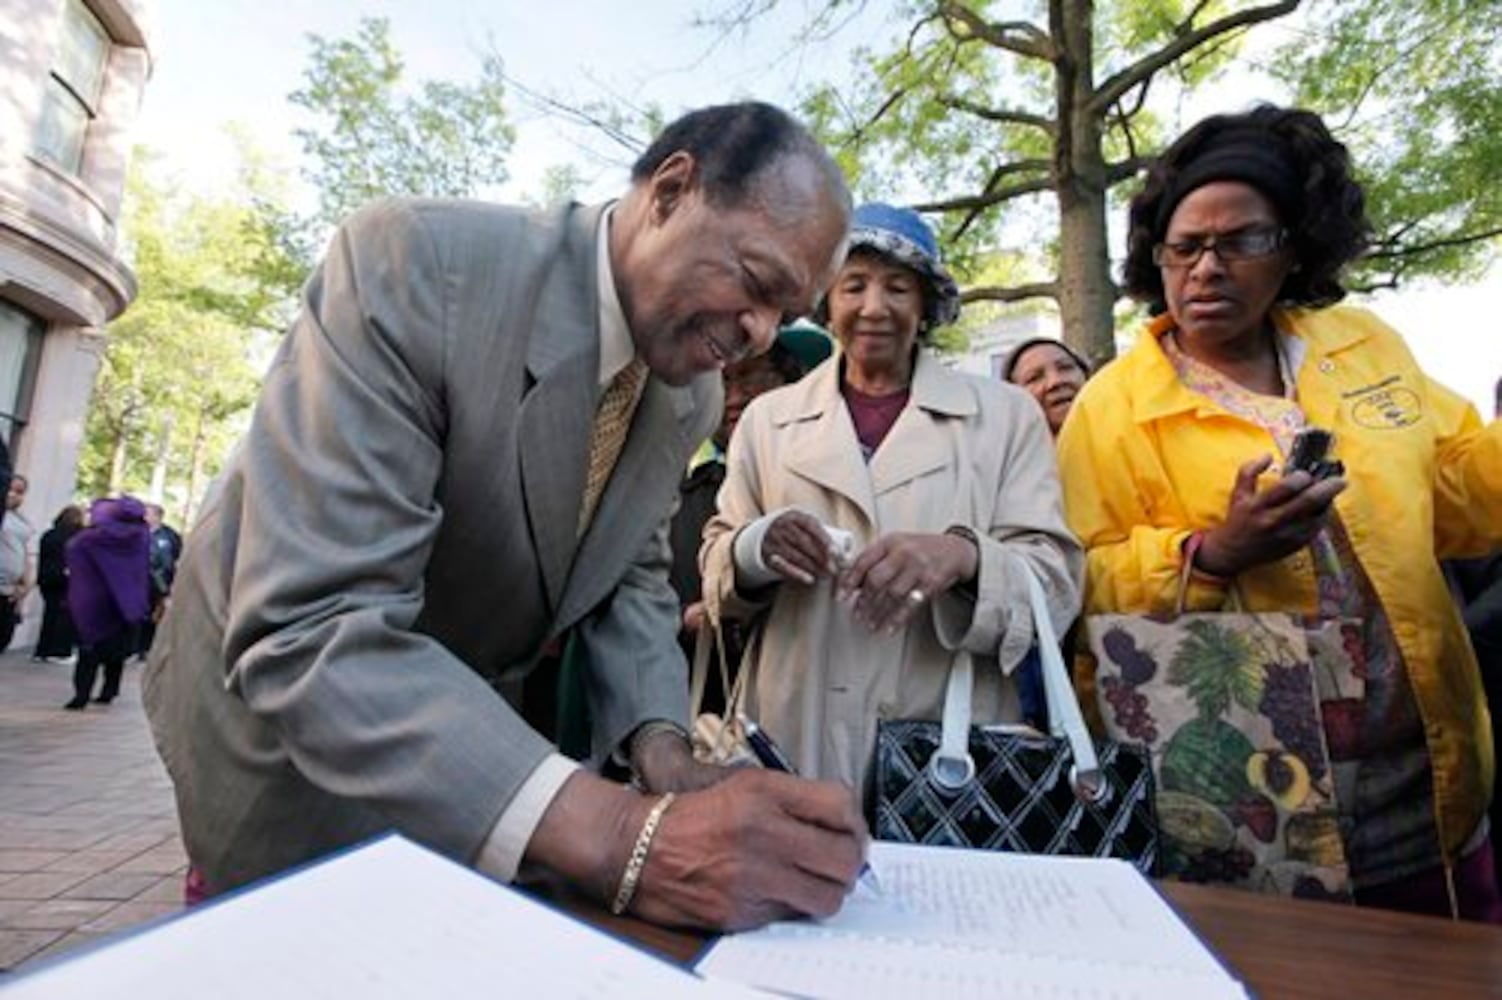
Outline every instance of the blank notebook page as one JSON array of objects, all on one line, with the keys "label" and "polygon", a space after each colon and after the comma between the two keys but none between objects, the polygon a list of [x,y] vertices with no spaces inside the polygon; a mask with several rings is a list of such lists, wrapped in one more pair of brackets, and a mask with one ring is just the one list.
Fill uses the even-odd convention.
[{"label": "blank notebook page", "polygon": [[530,997],[581,1000],[622,997],[665,998],[750,995],[744,987],[707,982],[419,846],[393,836],[227,898],[82,955],[68,956],[6,985],[5,1000],[146,997],[159,1000],[381,1000]]}]

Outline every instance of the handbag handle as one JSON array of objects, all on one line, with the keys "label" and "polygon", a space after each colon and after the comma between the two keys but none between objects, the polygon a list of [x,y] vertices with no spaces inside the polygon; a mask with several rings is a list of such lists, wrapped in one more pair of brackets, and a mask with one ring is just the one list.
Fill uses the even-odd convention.
[{"label": "handbag handle", "polygon": [[[1074,758],[1069,781],[1078,798],[1098,803],[1108,792],[1089,733],[1068,677],[1043,588],[1033,567],[1025,560],[1017,560],[1023,569],[1040,657],[1052,736],[1068,741]],[[940,787],[956,793],[975,776],[975,765],[968,749],[974,682],[972,657],[962,650],[956,657],[947,681],[940,747],[928,763],[934,780]]]},{"label": "handbag handle", "polygon": [[732,684],[726,653],[722,624],[717,614],[712,613],[706,605],[706,614],[697,631],[690,678],[690,720],[696,719],[701,714],[706,690],[711,645],[715,646],[721,681],[721,690],[726,700],[722,718],[729,722],[738,715],[745,695],[747,673],[752,662],[754,642],[749,637],[740,665]]},{"label": "handbag handle", "polygon": [[689,696],[690,700],[689,720],[693,720],[700,714],[707,684],[710,638],[710,630],[706,622],[701,622],[696,632],[694,652],[691,664]]}]

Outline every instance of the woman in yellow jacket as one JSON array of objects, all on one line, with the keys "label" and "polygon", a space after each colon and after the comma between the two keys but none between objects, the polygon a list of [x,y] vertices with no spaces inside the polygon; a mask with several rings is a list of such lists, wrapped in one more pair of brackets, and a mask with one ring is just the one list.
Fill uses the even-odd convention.
[{"label": "woman in yellow jacket", "polygon": [[[1474,409],[1424,375],[1397,334],[1365,311],[1341,306],[1340,270],[1363,250],[1369,229],[1345,150],[1312,113],[1263,106],[1247,114],[1207,118],[1163,154],[1131,207],[1126,286],[1155,313],[1131,351],[1099,373],[1082,391],[1062,432],[1060,458],[1068,519],[1087,549],[1086,613],[1172,613],[1186,559],[1192,570],[1185,600],[1188,610],[1219,610],[1233,582],[1246,608],[1362,619],[1361,642],[1370,673],[1356,719],[1354,775],[1337,799],[1357,903],[1502,922],[1485,814],[1493,783],[1490,725],[1473,653],[1437,564],[1441,557],[1479,554],[1502,545],[1502,422],[1483,428]],[[1273,475],[1304,427],[1331,430],[1343,468]]]}]

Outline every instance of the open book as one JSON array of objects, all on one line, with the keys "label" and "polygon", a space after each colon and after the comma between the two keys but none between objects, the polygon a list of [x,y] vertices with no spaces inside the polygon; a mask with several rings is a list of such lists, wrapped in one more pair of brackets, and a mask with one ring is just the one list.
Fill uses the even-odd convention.
[{"label": "open book", "polygon": [[155,1000],[281,1000],[294,997],[315,1000],[498,997],[691,997],[754,996],[756,991],[726,983],[709,983],[398,836],[391,836],[236,894],[80,955],[66,955],[5,985],[5,1000],[149,996]]},{"label": "open book", "polygon": [[696,967],[707,976],[803,997],[914,1000],[927,997],[972,996],[1130,1000],[1244,998],[1249,995],[1131,864],[1113,860],[1038,856],[873,843],[869,859],[881,885],[878,893],[859,888],[836,917],[820,922],[785,922],[719,940]]}]

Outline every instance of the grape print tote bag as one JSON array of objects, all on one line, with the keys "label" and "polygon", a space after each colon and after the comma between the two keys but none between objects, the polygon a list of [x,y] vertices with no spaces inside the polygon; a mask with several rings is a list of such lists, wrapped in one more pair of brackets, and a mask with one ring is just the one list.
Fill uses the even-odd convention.
[{"label": "grape print tote bag", "polygon": [[1140,615],[1091,615],[1085,620],[1085,633],[1095,665],[1096,698],[1107,736],[1147,748],[1156,780],[1156,809],[1160,830],[1159,875],[1186,881],[1229,884],[1262,892],[1306,898],[1350,899],[1349,871],[1339,825],[1330,747],[1349,743],[1346,707],[1360,703],[1362,685],[1344,637],[1356,626],[1340,620],[1311,621],[1285,613],[1212,612],[1157,618]]}]

